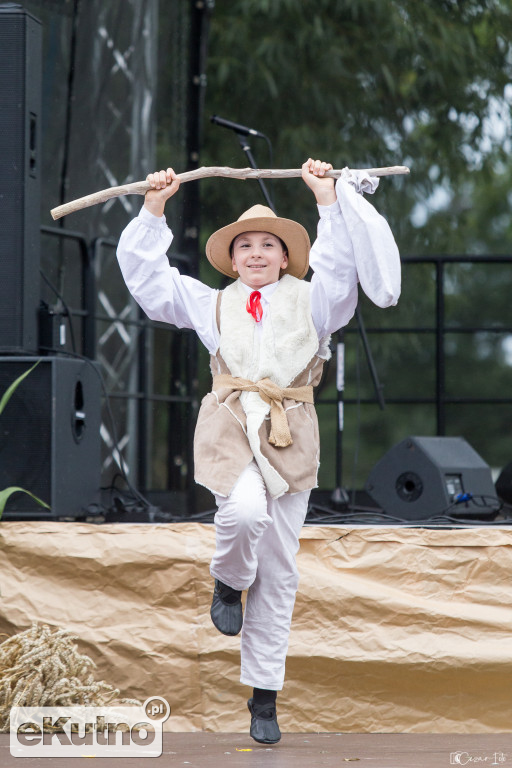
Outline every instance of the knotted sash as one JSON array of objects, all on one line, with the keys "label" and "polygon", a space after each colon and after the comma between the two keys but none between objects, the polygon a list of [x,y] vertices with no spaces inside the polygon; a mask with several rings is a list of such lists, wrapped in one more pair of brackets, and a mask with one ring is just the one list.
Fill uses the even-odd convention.
[{"label": "knotted sash", "polygon": [[299,387],[293,387],[281,388],[268,378],[264,378],[256,382],[226,374],[220,374],[213,377],[213,391],[226,388],[236,392],[248,391],[253,392],[258,392],[263,401],[270,405],[271,430],[267,441],[276,447],[286,447],[293,442],[290,431],[287,416],[282,404],[284,397],[300,402],[314,403],[313,388],[310,384]]}]

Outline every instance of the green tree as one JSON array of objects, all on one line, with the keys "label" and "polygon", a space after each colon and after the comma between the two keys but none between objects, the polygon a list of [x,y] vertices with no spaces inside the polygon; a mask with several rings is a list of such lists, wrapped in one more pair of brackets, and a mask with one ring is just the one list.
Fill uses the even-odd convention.
[{"label": "green tree", "polygon": [[[479,189],[506,185],[510,177],[508,158],[509,142],[493,129],[500,110],[508,120],[508,100],[512,95],[506,88],[512,78],[512,11],[510,0],[259,0],[217,0],[211,23],[205,121],[212,112],[258,128],[271,138],[277,167],[297,167],[308,155],[329,158],[336,167],[405,164],[411,166],[411,178],[382,182],[377,204],[391,223],[402,250],[409,252],[452,251],[455,231],[458,249],[473,250],[478,217],[469,216]],[[260,196],[254,183],[214,182],[204,183],[204,224],[213,226]],[[205,123],[202,163],[242,165],[245,161],[233,134]],[[314,226],[315,214],[306,191],[295,182],[275,182],[277,208],[285,215],[294,215]],[[269,162],[264,143],[251,142],[262,168]],[[489,244],[481,232],[477,242],[485,249],[499,247],[495,234]],[[507,236],[508,225],[497,227]],[[461,214],[467,227],[459,227]]]}]

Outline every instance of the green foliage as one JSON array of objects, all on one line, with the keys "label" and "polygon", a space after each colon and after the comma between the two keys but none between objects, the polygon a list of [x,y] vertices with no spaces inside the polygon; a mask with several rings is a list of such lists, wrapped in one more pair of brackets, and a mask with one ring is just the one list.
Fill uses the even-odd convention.
[{"label": "green foliage", "polygon": [[38,364],[38,362],[35,364],[23,374],[16,379],[7,389],[0,400],[0,416],[17,388],[21,383],[32,371]]},{"label": "green foliage", "polygon": [[[512,76],[512,18],[510,2],[491,1],[337,0],[217,0],[212,17],[208,64],[205,118],[214,113],[258,128],[272,139],[277,167],[297,167],[309,156],[327,158],[337,167],[406,164],[412,168],[409,179],[382,181],[377,204],[390,221],[402,250],[409,252],[451,251],[454,232],[463,251],[473,247],[477,222],[470,213],[473,199],[481,185],[492,186],[497,178],[505,186],[511,179],[507,148],[499,137],[492,139],[490,120]],[[204,224],[208,231],[260,197],[255,183],[234,184],[204,183]],[[202,164],[246,164],[234,135],[205,123]],[[274,184],[278,210],[314,227],[315,213],[308,193],[292,181]],[[268,163],[265,144],[255,139],[250,142],[262,168]],[[443,189],[446,203],[438,213],[435,192]],[[466,212],[464,229],[456,226],[462,212]],[[421,207],[422,221],[410,216]],[[498,228],[504,235],[510,225],[503,222]],[[479,240],[487,250],[485,236]]]},{"label": "green foliage", "polygon": [[51,509],[46,503],[36,496],[30,492],[22,488],[13,486],[0,491],[0,518],[2,517],[6,504],[11,495],[17,492],[21,492],[26,494],[30,496],[40,505],[48,509]]},{"label": "green foliage", "polygon": [[[46,503],[30,492],[22,488],[14,486],[12,486],[0,491],[0,520],[2,516],[7,502],[11,495],[17,492],[22,492],[27,494],[33,498],[37,503],[46,508],[49,509],[49,507]],[[15,391],[22,382],[33,370],[38,364],[39,360],[29,369],[15,380],[7,389],[0,400],[0,415],[1,415]]]}]

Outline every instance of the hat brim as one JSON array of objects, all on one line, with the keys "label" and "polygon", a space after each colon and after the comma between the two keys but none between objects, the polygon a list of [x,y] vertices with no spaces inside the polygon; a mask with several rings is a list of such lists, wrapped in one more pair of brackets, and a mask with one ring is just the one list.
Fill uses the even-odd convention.
[{"label": "hat brim", "polygon": [[310,239],[304,227],[295,221],[278,217],[255,217],[238,221],[221,228],[211,235],[206,244],[206,255],[213,267],[223,274],[235,279],[240,276],[232,268],[232,262],[229,250],[231,243],[235,237],[244,232],[253,231],[261,231],[268,232],[281,238],[286,245],[288,253],[288,265],[286,269],[282,270],[282,274],[288,274],[301,279],[307,274],[309,266]]}]

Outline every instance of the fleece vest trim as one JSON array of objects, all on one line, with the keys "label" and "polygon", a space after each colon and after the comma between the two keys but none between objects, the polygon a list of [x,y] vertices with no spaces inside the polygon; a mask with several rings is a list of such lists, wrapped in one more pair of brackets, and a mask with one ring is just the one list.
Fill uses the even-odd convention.
[{"label": "fleece vest trim", "polygon": [[[254,381],[269,378],[281,387],[288,387],[292,382],[307,366],[318,350],[319,344],[310,309],[309,284],[286,274],[272,295],[266,310],[265,321],[261,335],[256,333],[255,322],[246,310],[247,294],[239,279],[223,291],[220,313],[220,353],[232,375]],[[260,427],[270,411],[270,405],[263,400],[257,392],[241,392],[240,400],[247,419],[247,437],[252,452],[271,495],[276,498],[289,490],[288,484],[262,453],[259,434]]]},{"label": "fleece vest trim", "polygon": [[[195,481],[222,498],[229,495],[243,470],[253,459],[257,459],[269,492],[275,499],[287,492],[297,493],[317,487],[319,459],[319,437],[317,417],[313,403],[296,401],[285,397],[282,402],[293,440],[285,449],[270,444],[271,422],[267,404],[263,403],[258,393],[242,393],[223,386],[209,393],[203,399],[197,420],[194,443]],[[319,385],[322,375],[323,364],[330,356],[328,335],[319,342],[312,323],[309,301],[309,284],[289,278],[275,288],[270,310],[267,304],[263,329],[254,334],[254,321],[245,309],[247,292],[233,284],[219,295],[216,314],[221,346],[210,358],[212,376],[233,376],[221,353],[221,347],[235,371],[240,372],[252,367],[252,375],[272,367],[273,359],[279,358],[277,387],[284,381],[294,388]],[[241,402],[245,394],[256,396],[256,413]],[[290,349],[300,348],[295,356],[289,353],[283,338],[290,337]],[[280,326],[276,318],[285,314],[288,308],[289,315]],[[263,406],[263,413],[257,412],[259,401]],[[306,354],[301,339],[306,341]],[[227,294],[226,310],[222,312]],[[240,304],[233,309],[231,302]],[[237,333],[241,327],[246,333]],[[292,364],[285,363],[290,356]],[[258,338],[263,330],[263,339]]]}]

